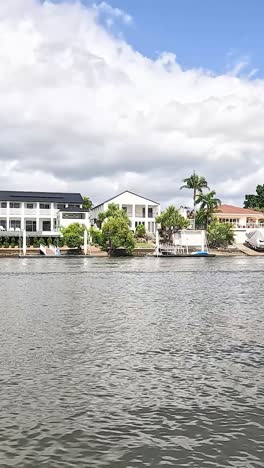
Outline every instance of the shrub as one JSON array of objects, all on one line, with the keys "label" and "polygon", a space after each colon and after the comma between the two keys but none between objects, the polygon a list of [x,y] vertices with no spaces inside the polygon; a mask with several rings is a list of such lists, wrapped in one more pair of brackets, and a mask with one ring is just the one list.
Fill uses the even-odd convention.
[{"label": "shrub", "polygon": [[89,234],[90,234],[92,240],[92,244],[95,245],[99,245],[99,247],[102,243],[102,234],[101,230],[97,229],[93,227],[92,226],[89,230]]},{"label": "shrub", "polygon": [[9,248],[9,239],[7,236],[4,241],[3,246],[5,248]]},{"label": "shrub", "polygon": [[58,243],[59,247],[63,247],[65,244],[64,238],[62,237],[60,237],[58,241]]},{"label": "shrub", "polygon": [[39,247],[39,239],[36,237],[34,237],[33,240],[33,247],[35,248]]},{"label": "shrub", "polygon": [[215,222],[211,223],[208,229],[208,245],[212,247],[228,247],[228,246],[233,244],[234,242],[234,233],[232,225],[223,223],[217,221],[213,221]]},{"label": "shrub", "polygon": [[146,234],[146,230],[145,225],[141,224],[137,225],[135,232],[136,237],[139,238],[145,238]]},{"label": "shrub", "polygon": [[12,236],[11,243],[10,244],[11,248],[15,248],[17,243],[15,238],[13,237]]},{"label": "shrub", "polygon": [[53,239],[50,238],[46,239],[46,244],[48,247],[51,243],[52,245],[52,240]]}]

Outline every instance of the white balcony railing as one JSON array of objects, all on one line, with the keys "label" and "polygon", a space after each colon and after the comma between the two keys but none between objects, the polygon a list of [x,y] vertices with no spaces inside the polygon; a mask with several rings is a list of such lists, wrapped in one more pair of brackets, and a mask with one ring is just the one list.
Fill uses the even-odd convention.
[{"label": "white balcony railing", "polygon": [[44,217],[44,216],[49,218],[49,216],[50,218],[52,213],[50,209],[40,209],[39,211],[39,215],[40,217]]},{"label": "white balcony railing", "polygon": [[32,218],[36,218],[37,214],[37,212],[36,208],[30,209],[25,208],[24,211],[24,215],[27,217]]},{"label": "white balcony railing", "polygon": [[232,225],[234,229],[249,229],[264,228],[264,223],[234,223],[226,221],[220,221],[223,222],[226,224],[230,224]]}]

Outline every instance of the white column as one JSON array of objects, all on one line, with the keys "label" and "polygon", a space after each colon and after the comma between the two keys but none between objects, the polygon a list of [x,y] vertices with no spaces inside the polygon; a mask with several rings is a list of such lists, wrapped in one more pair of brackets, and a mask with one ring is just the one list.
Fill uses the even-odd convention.
[{"label": "white column", "polygon": [[157,228],[156,233],[156,256],[160,255],[159,254],[159,232]]},{"label": "white column", "polygon": [[135,204],[132,204],[132,214],[131,225],[131,229],[135,231],[135,225],[136,211]]},{"label": "white column", "polygon": [[91,213],[87,212],[85,214],[85,223],[88,230],[90,227],[90,214]]},{"label": "white column", "polygon": [[54,229],[54,203],[51,203],[51,230],[53,233]]},{"label": "white column", "polygon": [[39,231],[40,229],[40,219],[39,217],[40,213],[39,202],[37,202],[36,209],[36,230]]},{"label": "white column", "polygon": [[59,228],[63,227],[62,226],[62,214],[60,211],[59,216]]},{"label": "white column", "polygon": [[204,251],[205,247],[205,232],[203,229],[201,232],[201,250]]},{"label": "white column", "polygon": [[23,255],[26,255],[27,248],[26,241],[26,231],[24,228],[23,233]]},{"label": "white column", "polygon": [[24,230],[25,224],[25,202],[23,202],[21,206],[21,212],[22,210],[21,217],[21,230]]},{"label": "white column", "polygon": [[9,226],[10,218],[9,219],[10,211],[10,202],[7,202],[7,210],[6,214],[7,213],[6,221],[7,227],[6,225],[6,230],[9,230]]},{"label": "white column", "polygon": [[84,234],[84,255],[87,255],[88,239],[88,234],[87,229],[85,229]]}]

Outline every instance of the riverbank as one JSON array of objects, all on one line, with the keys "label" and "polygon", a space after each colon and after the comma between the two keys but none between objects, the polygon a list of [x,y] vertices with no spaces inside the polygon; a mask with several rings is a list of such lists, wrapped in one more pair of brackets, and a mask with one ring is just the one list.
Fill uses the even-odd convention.
[{"label": "riverbank", "polygon": [[[218,257],[260,256],[264,256],[264,252],[259,252],[241,244],[235,248],[217,249],[209,249],[210,253]],[[135,257],[139,257],[154,256],[155,252],[155,246],[150,247],[148,244],[148,247],[141,247],[135,248],[132,254]],[[7,248],[0,248],[0,258],[11,257],[17,257],[21,255],[21,250],[17,247],[13,248],[9,247]],[[90,246],[88,253],[88,256],[97,257],[108,257],[107,252],[103,251],[98,247],[94,246]],[[68,257],[77,256],[77,251],[74,249],[70,249],[66,247],[60,248],[61,256],[65,257],[68,256]],[[39,248],[29,247],[27,250],[27,256],[33,257],[37,257],[41,255]],[[78,255],[84,255],[83,253]]]}]

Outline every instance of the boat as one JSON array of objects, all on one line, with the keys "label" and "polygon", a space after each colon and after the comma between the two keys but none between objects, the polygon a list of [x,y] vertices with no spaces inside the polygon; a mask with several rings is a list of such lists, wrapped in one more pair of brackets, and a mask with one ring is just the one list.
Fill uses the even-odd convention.
[{"label": "boat", "polygon": [[250,247],[256,250],[260,251],[264,251],[264,229],[259,228],[257,229],[253,229],[246,232],[246,238],[247,238],[246,242],[248,245]]}]

